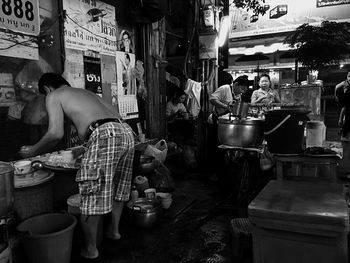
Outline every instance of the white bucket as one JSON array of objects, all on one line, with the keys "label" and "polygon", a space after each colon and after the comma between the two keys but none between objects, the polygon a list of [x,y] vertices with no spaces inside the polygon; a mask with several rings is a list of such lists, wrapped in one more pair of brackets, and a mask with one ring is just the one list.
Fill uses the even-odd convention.
[{"label": "white bucket", "polygon": [[322,147],[325,140],[326,131],[326,127],[322,121],[308,121],[306,125],[306,147]]}]

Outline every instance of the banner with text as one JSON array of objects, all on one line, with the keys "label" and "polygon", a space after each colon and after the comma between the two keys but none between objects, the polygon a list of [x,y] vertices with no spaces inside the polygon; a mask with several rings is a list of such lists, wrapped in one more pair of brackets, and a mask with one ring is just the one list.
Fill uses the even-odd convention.
[{"label": "banner with text", "polygon": [[38,0],[13,0],[15,1],[7,0],[0,0],[0,6],[1,4],[0,13],[0,28],[7,29],[16,32],[23,33],[29,35],[33,35],[37,36],[40,32],[39,13],[39,5]]},{"label": "banner with text", "polygon": [[326,20],[340,22],[346,22],[350,21],[350,0],[283,0],[266,0],[264,5],[266,12],[264,15],[256,15],[251,11],[247,11],[243,9],[239,9],[235,7],[232,0],[230,0],[230,10],[231,24],[229,36],[230,39],[236,38],[256,36],[267,34],[271,34],[292,31],[302,24],[307,23],[311,25],[316,25]]},{"label": "banner with text", "polygon": [[65,46],[67,48],[79,50],[92,50],[105,55],[115,56],[115,52],[117,49],[117,39],[116,35],[117,31],[115,16],[115,10],[113,6],[94,0],[63,0],[63,9],[65,10],[66,16],[64,27]]}]

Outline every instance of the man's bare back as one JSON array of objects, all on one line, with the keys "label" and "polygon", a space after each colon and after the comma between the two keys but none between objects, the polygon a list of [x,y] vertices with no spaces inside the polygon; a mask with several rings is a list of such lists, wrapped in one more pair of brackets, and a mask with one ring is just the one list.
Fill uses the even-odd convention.
[{"label": "man's bare back", "polygon": [[95,94],[88,90],[69,87],[68,86],[64,86],[50,93],[47,97],[47,101],[46,105],[49,115],[50,124],[53,122],[60,122],[61,126],[56,128],[63,129],[63,125],[62,120],[55,118],[60,115],[59,111],[63,111],[68,118],[73,122],[78,131],[78,133],[81,139],[85,139],[88,126],[95,120],[107,118],[120,118],[120,116],[112,106],[108,104]]}]

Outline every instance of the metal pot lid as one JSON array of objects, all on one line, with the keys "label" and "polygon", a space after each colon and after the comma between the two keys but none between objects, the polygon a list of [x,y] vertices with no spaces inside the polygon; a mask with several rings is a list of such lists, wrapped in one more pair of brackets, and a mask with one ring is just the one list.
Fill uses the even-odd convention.
[{"label": "metal pot lid", "polygon": [[249,118],[251,117],[245,118],[241,118],[243,119],[238,118],[234,118],[232,117],[231,119],[227,116],[223,117],[220,117],[219,120],[219,124],[234,124],[249,125],[262,124],[264,121],[264,119],[260,118]]},{"label": "metal pot lid", "polygon": [[[157,207],[161,205],[161,203],[159,199],[153,198],[139,198],[134,201],[130,201],[127,203],[127,207],[135,211],[144,212],[150,212],[154,211]],[[141,210],[136,210],[132,209],[135,207],[139,207],[140,209]]]},{"label": "metal pot lid", "polygon": [[13,171],[14,169],[11,164],[6,162],[1,162],[0,160],[0,174],[4,173],[8,173]]}]

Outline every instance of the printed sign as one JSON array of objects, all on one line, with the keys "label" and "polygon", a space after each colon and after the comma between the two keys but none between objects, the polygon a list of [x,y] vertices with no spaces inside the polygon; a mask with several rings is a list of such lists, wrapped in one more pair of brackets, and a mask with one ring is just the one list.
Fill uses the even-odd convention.
[{"label": "printed sign", "polygon": [[307,23],[311,25],[317,25],[326,20],[340,22],[350,22],[350,0],[283,0],[265,0],[265,5],[264,5],[266,12],[264,15],[257,15],[250,11],[235,7],[232,0],[230,0],[230,7],[231,27],[229,34],[230,39],[256,36],[286,32],[292,31],[302,24]]},{"label": "printed sign", "polygon": [[317,7],[321,7],[332,6],[337,5],[350,4],[350,0],[317,0]]},{"label": "printed sign", "polygon": [[102,97],[102,89],[101,68],[101,63],[100,58],[88,57],[84,56],[84,65],[85,85],[85,89],[89,90],[93,92],[99,96]]},{"label": "printed sign", "polygon": [[[118,105],[119,112],[123,119],[130,119],[138,117],[138,109],[136,93],[137,93],[136,80],[134,75],[135,65],[135,54],[131,54],[126,52],[117,51],[115,56],[116,56],[117,82],[117,87],[113,87],[112,92],[112,105]],[[115,88],[117,89],[115,92]]]},{"label": "printed sign", "polygon": [[117,31],[115,17],[115,11],[114,7],[102,2],[94,0],[63,0],[63,7],[66,13],[66,17],[64,25],[64,30],[65,44],[66,48],[81,50],[92,50],[105,55],[115,56],[115,52],[117,49]]},{"label": "printed sign", "polygon": [[39,7],[38,0],[0,0],[0,6],[1,4],[0,13],[0,28],[8,29],[13,31],[35,36],[40,33],[39,12]]}]

